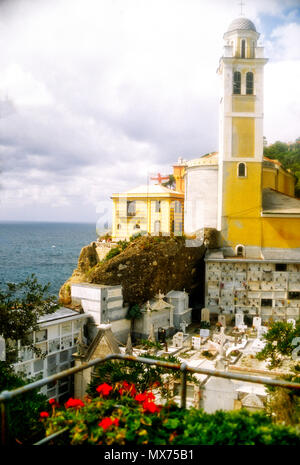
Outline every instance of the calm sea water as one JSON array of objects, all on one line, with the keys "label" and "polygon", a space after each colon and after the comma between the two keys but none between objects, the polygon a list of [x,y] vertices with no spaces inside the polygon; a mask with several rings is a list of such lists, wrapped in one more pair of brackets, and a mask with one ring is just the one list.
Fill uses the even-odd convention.
[{"label": "calm sea water", "polygon": [[82,247],[97,239],[95,224],[61,223],[0,223],[0,281],[1,285],[6,282],[13,282],[17,283],[22,281],[29,275],[33,273],[37,276],[38,280],[41,284],[51,283],[50,292],[57,295],[62,284],[69,278],[76,267],[78,258]]}]

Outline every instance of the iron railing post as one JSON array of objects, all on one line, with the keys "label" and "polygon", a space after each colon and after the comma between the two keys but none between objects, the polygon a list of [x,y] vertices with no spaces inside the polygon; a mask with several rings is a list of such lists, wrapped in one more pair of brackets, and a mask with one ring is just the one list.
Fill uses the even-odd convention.
[{"label": "iron railing post", "polygon": [[181,373],[181,408],[186,408],[186,391],[187,369],[187,365],[186,363],[182,363],[180,367]]},{"label": "iron railing post", "polygon": [[[6,445],[7,441],[7,429],[8,425],[7,424],[7,420],[8,406],[5,400],[4,399],[1,403],[1,444],[2,446]],[[5,391],[1,394],[5,394],[6,391]]]}]

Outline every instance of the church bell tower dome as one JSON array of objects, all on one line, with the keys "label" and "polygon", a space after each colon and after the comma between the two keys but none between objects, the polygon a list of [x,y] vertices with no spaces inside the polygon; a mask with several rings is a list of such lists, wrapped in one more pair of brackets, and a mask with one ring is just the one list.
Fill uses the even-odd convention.
[{"label": "church bell tower dome", "polygon": [[231,32],[239,30],[243,30],[243,31],[247,30],[251,30],[256,32],[256,29],[254,23],[250,20],[244,17],[241,17],[237,18],[231,22],[227,30],[227,32]]}]

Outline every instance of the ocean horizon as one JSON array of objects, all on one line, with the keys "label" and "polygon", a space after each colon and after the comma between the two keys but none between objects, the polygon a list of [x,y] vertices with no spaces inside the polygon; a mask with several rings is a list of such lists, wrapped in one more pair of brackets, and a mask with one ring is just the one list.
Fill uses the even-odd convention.
[{"label": "ocean horizon", "polygon": [[33,273],[37,277],[38,283],[45,284],[50,283],[50,294],[58,295],[60,288],[72,274],[77,265],[78,258],[82,247],[89,244],[97,239],[96,228],[96,223],[74,222],[30,221],[10,221],[0,220],[0,285],[2,289],[6,282],[20,283]]}]

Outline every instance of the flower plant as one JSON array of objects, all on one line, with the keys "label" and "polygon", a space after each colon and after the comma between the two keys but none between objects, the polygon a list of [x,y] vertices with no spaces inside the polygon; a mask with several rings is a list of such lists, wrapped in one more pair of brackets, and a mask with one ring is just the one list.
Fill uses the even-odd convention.
[{"label": "flower plant", "polygon": [[61,430],[67,426],[68,431],[55,439],[55,445],[148,445],[204,444],[235,445],[243,444],[248,445],[273,444],[300,445],[300,435],[295,428],[273,424],[265,414],[257,412],[251,413],[245,410],[227,412],[219,411],[214,414],[209,414],[194,408],[186,409],[180,408],[172,401],[168,401],[164,406],[159,404],[152,391],[137,392],[134,384],[124,381],[111,386],[104,382],[95,388],[98,395],[94,398],[87,394],[83,400],[71,398],[61,408],[51,401],[52,414],[47,415],[41,411],[40,420],[45,428],[46,436],[50,435]]}]

